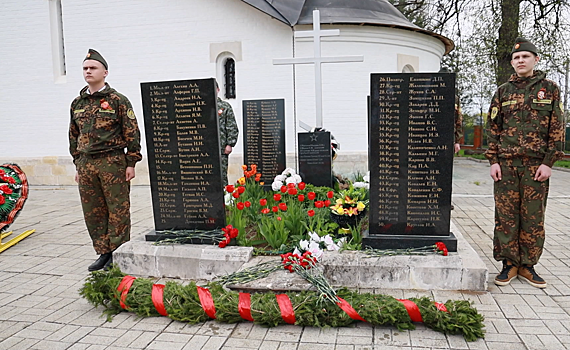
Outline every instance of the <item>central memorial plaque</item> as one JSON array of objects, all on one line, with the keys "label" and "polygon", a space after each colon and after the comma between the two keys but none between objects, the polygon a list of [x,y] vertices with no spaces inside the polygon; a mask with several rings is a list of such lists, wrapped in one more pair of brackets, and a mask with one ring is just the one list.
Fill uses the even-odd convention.
[{"label": "central memorial plaque", "polygon": [[369,231],[363,239],[363,244],[376,248],[403,248],[425,246],[442,240],[450,251],[456,251],[456,237],[449,231],[450,225],[454,131],[455,76],[451,74],[431,73],[415,74],[371,74],[371,111],[369,123],[370,217]]},{"label": "central memorial plaque", "polygon": [[304,182],[312,184],[316,186],[321,186],[332,187],[332,161],[331,132],[317,132],[315,133],[298,133],[298,152],[299,174]]},{"label": "central memorial plaque", "polygon": [[243,107],[244,155],[244,164],[249,166],[254,164],[257,165],[257,171],[262,174],[260,181],[264,182],[266,188],[271,187],[274,177],[281,174],[285,168],[286,159],[285,142],[285,122],[284,99],[268,99],[266,100],[243,100]]},{"label": "central memorial plaque", "polygon": [[146,235],[147,240],[157,240],[166,237],[159,231],[170,230],[197,229],[206,230],[225,227],[224,197],[222,189],[221,170],[215,83],[214,79],[172,81],[141,83],[142,96],[151,188],[156,235]]}]

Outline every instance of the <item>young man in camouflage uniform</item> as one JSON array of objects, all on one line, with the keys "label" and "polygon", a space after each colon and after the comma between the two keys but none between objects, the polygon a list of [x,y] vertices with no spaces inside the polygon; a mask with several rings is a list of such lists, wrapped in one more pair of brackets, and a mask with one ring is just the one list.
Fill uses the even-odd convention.
[{"label": "young man in camouflage uniform", "polygon": [[78,184],[85,221],[96,252],[100,257],[88,267],[88,271],[107,269],[113,261],[112,252],[130,239],[130,182],[135,176],[135,163],[142,159],[140,152],[140,133],[130,101],[108,85],[105,81],[108,71],[108,64],[97,51],[90,49],[83,63],[83,76],[88,85],[81,90],[80,94],[71,104],[71,117],[69,131],[70,152],[77,170],[75,179]]},{"label": "young man in camouflage uniform", "polygon": [[559,88],[554,82],[545,78],[545,73],[533,69],[539,60],[536,47],[525,38],[518,38],[513,48],[511,63],[516,73],[512,75],[508,82],[499,87],[491,102],[488,120],[488,141],[489,147],[486,155],[491,165],[490,174],[494,181],[495,213],[494,248],[494,259],[503,262],[503,269],[495,279],[495,283],[501,286],[508,285],[512,279],[518,276],[533,286],[539,288],[546,288],[546,282],[533,270],[542,253],[545,238],[544,221],[551,169],[554,163],[563,157],[564,128]]},{"label": "young man in camouflage uniform", "polygon": [[[229,156],[238,140],[239,132],[232,107],[229,103],[224,101],[219,97],[217,97],[217,104],[219,123],[219,138],[221,150],[221,169],[223,186],[228,185],[228,180],[227,176]],[[220,90],[216,81],[216,87],[219,95]]]},{"label": "young man in camouflage uniform", "polygon": [[460,145],[460,141],[463,136],[463,121],[461,109],[460,104],[459,96],[455,95],[455,101],[454,124],[454,153],[458,153],[461,149]]}]

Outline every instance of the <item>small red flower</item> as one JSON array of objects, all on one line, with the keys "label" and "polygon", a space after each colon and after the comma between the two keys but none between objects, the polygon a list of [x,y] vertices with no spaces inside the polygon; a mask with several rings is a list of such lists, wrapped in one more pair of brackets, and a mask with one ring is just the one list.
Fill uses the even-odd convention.
[{"label": "small red flower", "polygon": [[263,214],[267,214],[271,211],[270,210],[269,208],[265,208],[261,210],[261,213]]},{"label": "small red flower", "polygon": [[233,193],[235,189],[236,188],[232,185],[227,185],[225,188],[225,190],[229,193]]},{"label": "small red flower", "polygon": [[281,195],[277,193],[278,194],[274,194],[273,199],[276,201],[280,201],[281,199]]},{"label": "small red flower", "polygon": [[324,204],[324,202],[322,201],[316,201],[314,204],[316,208],[323,208]]},{"label": "small red flower", "polygon": [[313,210],[309,210],[307,213],[309,217],[313,217],[315,215],[315,211]]},{"label": "small red flower", "polygon": [[245,187],[241,186],[240,185],[237,189],[239,193],[240,194],[241,194],[245,192]]},{"label": "small red flower", "polygon": [[4,180],[8,182],[10,184],[15,184],[16,181],[11,177],[7,176],[9,177],[4,178]]},{"label": "small red flower", "polygon": [[287,186],[288,189],[295,188],[295,183],[288,183]]},{"label": "small red flower", "polygon": [[245,207],[249,208],[251,206],[251,202],[249,201],[245,201],[247,202],[244,202]]},{"label": "small red flower", "polygon": [[299,195],[298,197],[298,201],[301,202],[303,202],[305,200],[305,196],[303,195]]},{"label": "small red flower", "polygon": [[304,190],[306,186],[307,185],[303,182],[301,182],[297,185],[300,190]]},{"label": "small red flower", "polygon": [[243,210],[244,208],[245,207],[243,202],[238,202],[236,206],[238,210]]},{"label": "small red flower", "polygon": [[235,228],[234,228],[230,230],[230,235],[229,233],[230,238],[236,238],[238,236],[239,230]]},{"label": "small red flower", "polygon": [[334,196],[334,192],[332,191],[328,191],[327,193],[327,197],[330,199],[332,199]]},{"label": "small red flower", "polygon": [[239,194],[237,191],[233,193],[232,196],[237,199],[238,197],[239,199]]},{"label": "small red flower", "polygon": [[324,202],[324,206],[329,207],[331,203],[331,201],[329,200],[325,200]]},{"label": "small red flower", "polygon": [[263,206],[267,205],[267,199],[263,199],[265,198],[261,199],[260,200],[260,205]]},{"label": "small red flower", "polygon": [[282,221],[282,218],[280,217],[275,218],[279,221]]},{"label": "small red flower", "polygon": [[220,248],[223,248],[227,246],[228,242],[225,240],[220,242],[218,243],[220,244],[218,244]]},{"label": "small red flower", "polygon": [[288,190],[288,194],[291,195],[296,195],[298,192],[296,188],[289,188]]},{"label": "small red flower", "polygon": [[283,193],[287,192],[287,187],[285,186],[281,186],[280,191]]},{"label": "small red flower", "polygon": [[316,196],[315,192],[309,192],[308,195],[307,194],[309,200],[313,200],[317,197]]},{"label": "small red flower", "polygon": [[278,212],[279,208],[277,206],[273,206],[272,209],[273,212]]},{"label": "small red flower", "polygon": [[286,211],[287,209],[287,204],[285,203],[279,203],[279,209],[283,211]]},{"label": "small red flower", "polygon": [[11,189],[6,185],[1,185],[0,187],[0,191],[1,191],[6,194],[13,194],[12,189]]}]

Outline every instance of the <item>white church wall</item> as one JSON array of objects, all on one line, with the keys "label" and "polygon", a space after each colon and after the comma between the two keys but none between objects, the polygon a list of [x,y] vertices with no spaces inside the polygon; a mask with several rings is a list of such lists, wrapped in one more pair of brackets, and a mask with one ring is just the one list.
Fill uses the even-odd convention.
[{"label": "white church wall", "polygon": [[[239,0],[224,0],[148,1],[122,0],[104,3],[84,0],[64,1],[62,5],[67,75],[62,79],[54,79],[49,5],[55,0],[3,0],[0,18],[0,42],[3,48],[2,63],[10,68],[2,71],[1,76],[5,88],[0,97],[0,113],[4,132],[0,142],[3,151],[0,155],[0,161],[16,162],[22,165],[32,184],[73,184],[74,167],[68,154],[69,105],[85,84],[82,75],[81,65],[88,48],[96,48],[109,62],[108,83],[131,99],[143,136],[143,155],[145,155],[144,128],[139,82],[207,78],[216,76],[216,63],[210,60],[211,46],[216,43],[241,42],[241,60],[236,60],[237,99],[227,101],[232,104],[240,129],[242,124],[241,103],[242,99],[284,98],[287,120],[287,144],[294,145],[292,67],[271,65],[274,57],[292,57],[292,29]],[[240,137],[230,162],[241,170],[242,137]],[[137,167],[137,177],[133,183],[148,183],[145,159]]]}]

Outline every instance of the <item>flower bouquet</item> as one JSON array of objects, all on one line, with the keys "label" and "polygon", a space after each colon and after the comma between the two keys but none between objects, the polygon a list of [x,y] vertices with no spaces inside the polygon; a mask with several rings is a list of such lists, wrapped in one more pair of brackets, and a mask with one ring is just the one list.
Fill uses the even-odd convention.
[{"label": "flower bouquet", "polygon": [[349,228],[349,226],[356,226],[359,220],[365,216],[368,205],[368,192],[366,188],[355,188],[351,185],[347,190],[340,191],[335,197],[335,204],[329,207],[331,210],[330,217],[332,221],[337,223],[342,228]]},{"label": "flower bouquet", "polygon": [[302,182],[302,178],[297,174],[294,169],[290,168],[286,168],[281,175],[277,175],[274,179],[272,186],[272,191],[279,191],[282,186],[286,186],[290,184],[296,185],[301,182]]}]

